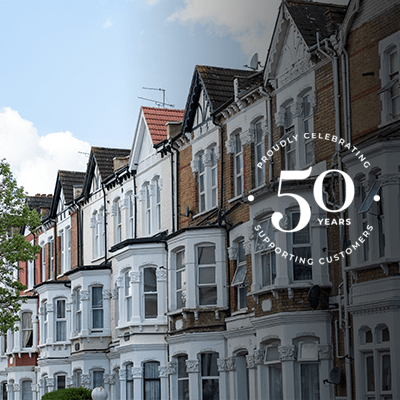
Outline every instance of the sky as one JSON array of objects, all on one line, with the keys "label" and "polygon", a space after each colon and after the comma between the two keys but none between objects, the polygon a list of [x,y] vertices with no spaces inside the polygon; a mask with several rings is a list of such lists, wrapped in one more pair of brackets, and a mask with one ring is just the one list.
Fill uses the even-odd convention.
[{"label": "sky", "polygon": [[[131,148],[140,106],[158,106],[139,97],[162,101],[162,93],[159,88],[166,89],[166,102],[178,109],[184,109],[195,65],[210,65],[231,68],[240,68],[249,63],[252,55],[258,51],[260,61],[264,65],[279,6],[280,0],[61,0],[5,0],[0,3],[1,64],[0,69],[0,158],[6,158],[20,186],[24,187],[29,195],[53,193],[58,170],[85,170],[91,146]],[[142,87],[154,88],[158,90],[146,90]],[[347,0],[337,0],[346,5]]]}]

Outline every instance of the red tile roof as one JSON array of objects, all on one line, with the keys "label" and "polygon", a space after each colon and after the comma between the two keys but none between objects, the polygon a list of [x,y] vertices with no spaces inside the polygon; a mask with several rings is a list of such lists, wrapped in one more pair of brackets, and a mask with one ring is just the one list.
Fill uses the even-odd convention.
[{"label": "red tile roof", "polygon": [[158,143],[167,138],[167,133],[166,124],[169,122],[178,122],[182,120],[184,115],[184,110],[170,109],[159,108],[147,107],[142,106],[143,113],[148,127],[150,132],[151,137],[154,144]]}]

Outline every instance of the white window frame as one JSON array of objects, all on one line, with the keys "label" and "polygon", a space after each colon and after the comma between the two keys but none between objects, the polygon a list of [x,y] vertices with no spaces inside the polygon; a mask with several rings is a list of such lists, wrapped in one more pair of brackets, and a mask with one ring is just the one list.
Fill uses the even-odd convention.
[{"label": "white window frame", "polygon": [[76,289],[75,288],[74,305],[75,309],[74,322],[74,329],[77,334],[79,334],[82,330],[82,308],[81,293],[81,289],[80,287]]},{"label": "white window frame", "polygon": [[[199,244],[196,248],[197,284],[197,295],[198,303],[199,307],[216,306],[218,303],[218,288],[217,279],[216,256],[216,246],[213,244]],[[199,250],[202,248],[207,248],[211,246],[214,250],[214,264],[199,264]],[[202,303],[201,299],[201,295],[200,293],[202,288],[208,288],[206,287],[215,288],[215,303],[206,304]],[[206,268],[214,268],[214,283],[200,283],[201,270]]]},{"label": "white window frame", "polygon": [[123,276],[124,280],[124,293],[125,311],[126,309],[125,318],[127,322],[128,323],[129,323],[133,315],[132,313],[133,307],[132,301],[131,284],[130,274],[131,270],[126,270]]},{"label": "white window frame", "polygon": [[65,272],[65,234],[64,230],[60,230],[59,233],[60,237],[61,251],[61,258],[60,256],[61,264],[61,274],[64,274]]},{"label": "white window frame", "polygon": [[[143,296],[143,314],[142,314],[144,319],[153,319],[158,317],[158,290],[157,273],[157,268],[154,266],[146,266],[143,270],[142,290]],[[155,283],[155,291],[146,291],[145,284],[145,277],[148,270],[152,270],[154,271]],[[156,299],[157,311],[156,315],[146,316],[147,302],[147,298],[154,298],[154,295]]]},{"label": "white window frame", "polygon": [[[314,164],[315,159],[314,146],[314,140],[311,134],[313,131],[313,110],[312,103],[310,100],[312,95],[310,89],[300,97],[302,114],[301,117],[301,135],[298,136],[301,144],[304,140],[304,146],[300,145],[300,149],[303,151],[299,153],[300,158],[300,166],[303,168],[310,165]],[[311,149],[311,158],[307,161],[307,149],[308,145]],[[309,113],[306,115],[307,109],[305,102],[305,99],[308,99]],[[304,133],[310,133],[308,139],[304,138]],[[307,129],[306,124],[308,127]]]},{"label": "white window frame", "polygon": [[[29,290],[33,289],[34,283],[35,262],[35,260],[29,260],[27,263],[27,290]],[[34,242],[30,243],[33,244],[33,243]]]},{"label": "white window frame", "polygon": [[40,335],[42,343],[45,344],[47,343],[48,335],[48,323],[47,300],[46,300],[42,302],[42,311],[43,309],[42,318],[42,326],[41,335]]},{"label": "white window frame", "polygon": [[242,196],[244,192],[244,183],[243,164],[244,160],[243,159],[243,146],[241,138],[241,130],[233,133],[232,138],[234,142],[234,168],[233,172],[234,180],[234,198],[237,197]]},{"label": "white window frame", "polygon": [[134,200],[133,193],[134,192],[130,191],[127,194],[127,202],[128,206],[127,219],[127,235],[130,239],[134,237]]},{"label": "white window frame", "polygon": [[53,280],[54,278],[54,250],[55,242],[53,237],[50,237],[49,240],[49,249],[50,273],[50,280]]},{"label": "white window frame", "polygon": [[75,388],[81,387],[81,381],[82,373],[82,369],[75,369],[73,372],[73,384]]},{"label": "white window frame", "polygon": [[[293,112],[294,103],[292,99],[290,102],[283,107],[284,117],[284,132],[283,137],[289,137],[295,133],[295,124]],[[287,144],[284,149],[285,155],[285,170],[292,170],[296,169],[296,156],[297,152],[295,141],[291,144]]]},{"label": "white window frame", "polygon": [[[271,370],[278,366],[280,367],[281,379],[282,381],[282,364],[279,357],[278,348],[280,345],[280,340],[275,340],[277,341],[272,341],[266,345],[265,349],[264,364],[266,368],[267,372],[267,377],[266,377],[268,389],[268,398],[270,399],[283,400],[283,393],[281,393],[281,399],[274,397],[272,392],[273,388],[273,385],[271,385],[272,377],[273,379]],[[271,351],[276,351],[278,356],[277,358],[268,359]],[[277,387],[282,391],[282,385]]]},{"label": "white window frame", "polygon": [[237,311],[243,310],[247,310],[247,274],[246,267],[247,269],[246,256],[244,246],[244,238],[236,243],[237,249],[237,253],[236,268],[235,273],[232,280],[232,284],[236,289],[237,299],[236,297],[237,302],[236,307]]},{"label": "white window frame", "polygon": [[[200,384],[201,394],[201,398],[203,398],[203,381],[206,380],[217,380],[218,384],[218,391],[220,394],[220,383],[219,381],[220,375],[218,371],[217,365],[216,365],[215,364],[214,369],[216,369],[218,373],[218,375],[203,375],[202,362],[202,356],[208,354],[216,354],[218,360],[219,354],[216,352],[205,352],[199,354],[200,362]],[[216,363],[217,364],[217,360],[216,361],[215,359]]]},{"label": "white window frame", "polygon": [[[185,261],[185,249],[180,249],[174,253],[176,269],[175,268],[176,288],[176,309],[185,308],[186,304],[186,277],[187,273]],[[179,257],[181,257],[183,261],[181,265],[178,264]],[[180,276],[180,280],[181,284],[178,288],[178,273]],[[180,304],[179,298],[181,298],[182,306]],[[178,254],[184,254],[182,256],[178,256]],[[178,269],[179,265],[180,266],[182,267]]]},{"label": "white window frame", "polygon": [[198,182],[199,207],[199,211],[200,213],[205,211],[206,209],[206,172],[204,162],[204,152],[202,152],[198,154],[198,172],[197,176]]},{"label": "white window frame", "polygon": [[[251,127],[254,131],[254,164],[255,172],[254,176],[255,178],[254,184],[255,182],[255,188],[265,184],[265,164],[262,159],[265,155],[265,137],[262,125],[265,121],[261,117],[251,124]],[[257,167],[260,162],[262,166],[262,168]]]},{"label": "white window frame", "polygon": [[46,280],[46,251],[45,244],[43,241],[41,244],[42,249],[41,252],[41,266],[42,282],[45,282]]},{"label": "white window frame", "polygon": [[[21,348],[24,350],[32,349],[33,348],[35,344],[33,341],[33,312],[31,311],[23,311],[21,314]],[[24,346],[24,332],[28,332],[28,337],[30,336],[32,339],[32,345],[30,346]],[[30,314],[31,327],[24,327],[24,315],[26,314]],[[28,344],[29,342],[29,338],[27,343]],[[29,336],[29,332],[31,332],[30,334]]]},{"label": "white window frame", "polygon": [[[58,373],[54,375],[54,378],[55,390],[60,390],[66,388],[67,388],[67,373]],[[60,378],[64,378],[64,387],[60,387],[59,377]]]},{"label": "white window frame", "polygon": [[[312,233],[310,225],[308,225],[300,231],[291,233],[290,234],[291,254],[295,254],[295,249],[300,248],[310,248],[310,258],[312,258]],[[298,282],[311,281],[314,275],[313,266],[308,264],[306,259],[305,263],[299,263],[301,266],[301,270],[304,271],[307,267],[311,272],[311,277],[307,277],[302,279],[296,279],[295,266],[295,256],[292,261],[289,261],[292,275],[293,282]],[[308,230],[309,234],[309,241],[301,243],[294,243],[294,237],[300,235],[304,230]],[[298,222],[293,223],[293,218],[294,214],[300,214],[299,210],[291,210],[290,213],[290,218],[291,230],[296,226]]]},{"label": "white window frame", "polygon": [[[255,276],[259,275],[258,281],[261,282],[261,287],[268,287],[274,285],[277,276],[276,259],[274,248],[268,247],[270,243],[275,243],[275,229],[272,224],[270,215],[268,217],[256,222],[256,224],[261,226],[261,228],[257,233],[254,249],[255,249],[255,253],[256,265],[259,265],[259,270],[257,271]],[[264,270],[266,266],[263,260],[268,260],[269,267],[268,271]],[[267,237],[269,241],[264,241]]]},{"label": "white window frame", "polygon": [[71,227],[69,226],[67,226],[65,230],[66,232],[66,238],[65,236],[66,244],[66,254],[65,271],[69,271],[71,268]]},{"label": "white window frame", "polygon": [[[177,388],[178,398],[185,398],[182,396],[186,393],[180,392],[180,382],[187,382],[186,386],[189,391],[189,384],[190,386],[189,379],[189,375],[186,369],[186,361],[188,360],[188,356],[186,354],[183,354],[175,356],[176,360],[177,370]],[[183,368],[184,372],[182,376],[180,376],[180,363]]]},{"label": "white window frame", "polygon": [[122,213],[120,204],[120,200],[118,197],[114,202],[115,207],[114,224],[114,239],[115,237],[114,243],[117,244],[121,242],[122,240]]},{"label": "white window frame", "polygon": [[[103,286],[99,286],[95,285],[97,286],[92,286],[90,287],[91,299],[91,331],[94,332],[102,332],[104,328],[104,288]],[[94,306],[94,289],[98,288],[102,289],[101,290],[101,304],[99,305]],[[102,326],[96,327],[94,322],[95,314],[97,311],[101,311],[100,315],[102,315]]]},{"label": "white window frame", "polygon": [[[400,91],[399,87],[400,79],[400,30],[382,40],[379,43],[380,67],[380,76],[382,88],[378,92],[382,103],[381,120],[380,126],[390,123],[399,119],[400,117]],[[397,54],[397,64],[392,71],[391,66],[390,55],[396,52]],[[397,98],[397,110],[393,110],[393,98]]]},{"label": "white window frame", "polygon": [[[67,309],[66,311],[67,305],[67,300],[64,298],[59,298],[55,299],[55,342],[65,342],[67,339]],[[58,306],[59,302],[64,302],[63,311],[64,309],[64,316],[59,316],[58,311]],[[64,326],[65,338],[59,337],[58,334],[58,326]]]}]

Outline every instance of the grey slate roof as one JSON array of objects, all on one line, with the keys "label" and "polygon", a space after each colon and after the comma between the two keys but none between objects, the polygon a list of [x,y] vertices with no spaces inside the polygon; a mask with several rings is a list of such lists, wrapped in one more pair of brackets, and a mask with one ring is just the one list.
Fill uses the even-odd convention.
[{"label": "grey slate roof", "polygon": [[346,7],[341,5],[325,3],[320,3],[308,1],[285,1],[284,3],[293,19],[296,25],[300,31],[307,45],[310,47],[317,43],[316,36],[316,32],[318,32],[321,40],[330,36],[328,29],[328,22],[326,14],[329,11],[336,13],[345,15]]},{"label": "grey slate roof", "polygon": [[248,70],[233,69],[209,66],[196,65],[196,68],[199,73],[208,97],[211,103],[212,111],[219,109],[224,104],[234,96],[234,92],[233,79],[236,77],[247,77],[254,74],[253,70],[248,71]]},{"label": "grey slate roof", "polygon": [[85,176],[85,172],[67,171],[63,171],[59,170],[59,176],[63,191],[65,198],[65,203],[68,204],[74,200],[73,195],[73,190],[74,186],[79,187],[83,187],[84,180]]},{"label": "grey slate roof", "polygon": [[36,210],[40,215],[40,211],[41,207],[50,209],[52,202],[52,195],[37,195],[35,196],[27,196],[26,201],[28,205],[31,210],[36,209]]},{"label": "grey slate roof", "polygon": [[114,172],[114,167],[113,159],[116,157],[126,157],[130,155],[130,149],[107,148],[97,147],[92,147],[92,151],[101,176],[101,179],[104,180]]}]

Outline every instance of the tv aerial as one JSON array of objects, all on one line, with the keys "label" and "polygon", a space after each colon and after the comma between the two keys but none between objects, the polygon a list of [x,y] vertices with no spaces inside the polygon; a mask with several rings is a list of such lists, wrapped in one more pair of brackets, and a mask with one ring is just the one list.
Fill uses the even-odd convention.
[{"label": "tv aerial", "polygon": [[255,53],[252,57],[250,61],[250,65],[244,65],[244,67],[249,68],[255,71],[259,70],[258,69],[258,66],[261,66],[261,61],[260,63],[258,53]]},{"label": "tv aerial", "polygon": [[166,103],[166,89],[162,88],[156,88],[142,87],[142,89],[149,90],[163,91],[162,92],[162,102],[155,100],[142,97],[138,96],[139,99],[144,99],[142,100],[150,101],[154,103],[159,107],[165,108],[167,107],[165,106],[174,108],[174,104],[172,104]]},{"label": "tv aerial", "polygon": [[318,285],[313,285],[310,289],[308,293],[308,300],[310,305],[313,309],[317,309],[319,305],[320,301],[324,308],[326,308],[330,309],[334,308],[338,308],[340,306],[336,303],[326,303],[322,301],[321,293],[327,295],[328,297],[328,294],[322,291]]}]

